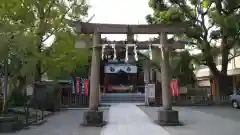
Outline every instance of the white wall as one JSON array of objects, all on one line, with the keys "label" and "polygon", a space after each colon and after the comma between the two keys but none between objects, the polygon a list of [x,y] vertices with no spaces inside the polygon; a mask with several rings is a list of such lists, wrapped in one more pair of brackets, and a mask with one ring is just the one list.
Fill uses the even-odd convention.
[{"label": "white wall", "polygon": [[[240,74],[240,56],[236,57],[229,61],[228,68],[228,74],[231,75]],[[209,68],[206,66],[203,65],[201,66],[197,69],[194,71],[197,78],[198,77],[203,77],[210,76],[211,74]],[[220,70],[221,70],[221,59],[219,56],[216,60],[217,65],[218,64],[217,68]],[[237,52],[236,51],[232,49],[230,52],[233,54]],[[230,55],[229,58],[231,57]],[[239,49],[238,51],[240,51]]]}]

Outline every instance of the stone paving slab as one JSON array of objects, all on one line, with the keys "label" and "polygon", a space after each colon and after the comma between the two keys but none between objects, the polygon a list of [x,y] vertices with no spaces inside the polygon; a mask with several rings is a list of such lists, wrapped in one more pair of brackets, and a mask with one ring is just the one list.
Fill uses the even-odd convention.
[{"label": "stone paving slab", "polygon": [[170,135],[164,128],[152,122],[152,120],[139,108],[135,105],[134,104],[120,103],[121,104],[111,106],[109,113],[108,123],[102,130],[100,135]]},{"label": "stone paving slab", "polygon": [[[240,122],[237,122],[233,120],[221,117],[216,115],[203,112],[185,107],[176,107],[178,108],[174,108],[174,109],[179,111],[179,119],[186,125],[177,127],[163,127],[172,135],[235,135],[240,134]],[[157,118],[157,112],[158,108],[152,107],[141,107],[141,108],[152,120],[156,120]],[[240,118],[240,113],[239,116]]]},{"label": "stone paving slab", "polygon": [[[1,134],[2,135],[100,135],[101,129],[100,127],[81,127],[80,124],[83,120],[82,118],[84,110],[70,110],[68,111],[60,112],[48,118],[48,122],[40,126],[36,126],[30,127],[31,128],[25,130],[25,129],[15,133]],[[107,115],[107,111],[104,110],[104,117],[107,118],[106,115]]]}]

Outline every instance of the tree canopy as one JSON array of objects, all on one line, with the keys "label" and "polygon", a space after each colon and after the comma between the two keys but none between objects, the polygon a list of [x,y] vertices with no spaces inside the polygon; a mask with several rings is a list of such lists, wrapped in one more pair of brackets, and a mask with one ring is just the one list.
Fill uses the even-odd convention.
[{"label": "tree canopy", "polygon": [[36,1],[28,0],[2,0],[0,3],[0,25],[1,29],[0,34],[1,38],[0,49],[0,61],[3,62],[3,60],[7,58],[11,61],[9,67],[11,70],[8,71],[17,76],[24,76],[28,75],[32,76],[35,75],[38,80],[40,79],[43,74],[47,72],[53,74],[59,70],[64,68],[64,71],[69,71],[72,65],[71,69],[76,68],[74,63],[78,62],[81,63],[86,60],[85,55],[89,51],[83,51],[75,50],[74,47],[75,42],[74,40],[77,36],[68,25],[68,21],[65,19],[84,21],[88,14],[88,10],[89,6],[85,3],[85,0],[34,0]]},{"label": "tree canopy", "polygon": [[[230,53],[230,49],[234,48],[239,46],[239,42],[240,26],[239,28],[240,20],[239,16],[240,14],[240,1],[236,0],[150,0],[149,5],[155,12],[151,15],[146,16],[147,22],[153,24],[162,23],[166,23],[181,22],[185,24],[185,28],[186,32],[185,35],[174,35],[178,38],[184,39],[188,45],[194,46],[196,50],[197,49],[201,51],[202,63],[208,66],[214,78],[217,80],[218,84],[224,84],[224,80],[226,79],[229,59],[236,56]],[[221,63],[221,69],[219,70],[215,61],[215,59],[218,55],[222,58]],[[224,89],[225,87],[221,87]]]}]

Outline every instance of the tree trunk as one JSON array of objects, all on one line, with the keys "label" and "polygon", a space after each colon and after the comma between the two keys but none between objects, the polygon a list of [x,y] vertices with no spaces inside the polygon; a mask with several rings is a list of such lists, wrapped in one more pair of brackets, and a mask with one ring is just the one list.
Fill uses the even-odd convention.
[{"label": "tree trunk", "polygon": [[221,64],[222,68],[221,66],[222,70],[221,68],[221,73],[227,75],[228,65],[229,59],[228,61],[229,49],[225,47],[222,47],[221,50],[221,55],[222,59]]},{"label": "tree trunk", "polygon": [[227,69],[226,65],[222,65],[224,66],[223,71],[226,71],[226,72],[220,72],[217,68],[217,66],[215,62],[214,61],[213,57],[209,55],[209,56],[205,58],[207,64],[212,74],[214,79],[216,82],[216,90],[215,94],[213,93],[211,93],[215,95],[213,95],[215,99],[216,104],[217,103],[219,103],[219,100],[220,96],[227,95],[227,86],[229,84],[225,82],[229,81],[227,74],[227,72],[226,68]]},{"label": "tree trunk", "polygon": [[216,81],[217,90],[216,94],[220,96],[223,96],[228,95],[229,90],[228,92],[228,86],[226,85],[230,84],[228,82],[232,80],[230,79],[229,78],[226,74],[220,74],[216,76],[214,76],[214,78]]}]

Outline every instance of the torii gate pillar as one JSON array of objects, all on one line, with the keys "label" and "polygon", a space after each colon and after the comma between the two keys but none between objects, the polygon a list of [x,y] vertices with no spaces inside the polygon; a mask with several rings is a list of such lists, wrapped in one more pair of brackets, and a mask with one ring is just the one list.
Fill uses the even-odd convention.
[{"label": "torii gate pillar", "polygon": [[163,109],[158,111],[158,124],[163,125],[169,125],[173,126],[182,124],[179,121],[178,115],[178,111],[174,110],[172,110],[172,100],[170,86],[170,81],[171,77],[170,72],[171,67],[170,69],[169,55],[170,47],[166,45],[167,35],[166,33],[161,33],[160,36],[160,43],[161,61],[161,71],[162,89],[162,101]]},{"label": "torii gate pillar", "polygon": [[99,102],[100,81],[100,70],[101,52],[100,44],[101,34],[96,32],[93,35],[93,39],[92,54],[91,65],[90,84],[90,88],[89,105],[89,109],[85,112],[84,113],[84,123],[81,125],[88,126],[103,126],[107,123],[103,121],[103,111],[98,110]]}]

